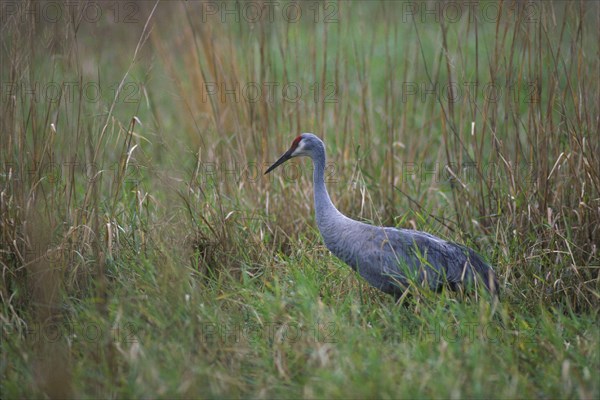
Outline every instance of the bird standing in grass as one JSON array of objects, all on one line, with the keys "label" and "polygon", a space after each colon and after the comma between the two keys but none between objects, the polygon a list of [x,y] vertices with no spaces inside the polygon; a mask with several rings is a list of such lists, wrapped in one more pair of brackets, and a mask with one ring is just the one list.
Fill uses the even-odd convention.
[{"label": "bird standing in grass", "polygon": [[453,290],[465,287],[475,287],[479,281],[492,294],[497,294],[498,284],[494,271],[482,258],[471,249],[461,245],[449,242],[427,233],[413,230],[374,226],[350,219],[337,210],[331,201],[324,182],[324,174],[326,159],[324,143],[312,133],[304,133],[294,139],[290,148],[272,165],[267,169],[266,174],[293,157],[307,156],[312,159],[314,166],[313,178],[314,190],[314,200],[317,225],[327,248],[336,256],[356,271],[372,286],[399,299],[411,282],[439,291],[445,284]]}]

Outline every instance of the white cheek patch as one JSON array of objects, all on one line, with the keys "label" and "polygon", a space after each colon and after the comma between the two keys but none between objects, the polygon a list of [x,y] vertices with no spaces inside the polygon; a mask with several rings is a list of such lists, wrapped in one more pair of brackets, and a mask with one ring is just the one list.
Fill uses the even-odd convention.
[{"label": "white cheek patch", "polygon": [[296,156],[303,154],[304,146],[305,148],[304,142],[300,141],[297,146],[293,153],[292,154],[293,157]]}]

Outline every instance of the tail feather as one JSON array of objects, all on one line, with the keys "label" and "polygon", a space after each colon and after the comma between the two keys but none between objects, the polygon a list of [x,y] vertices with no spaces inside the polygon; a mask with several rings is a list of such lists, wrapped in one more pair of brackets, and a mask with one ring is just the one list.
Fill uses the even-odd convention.
[{"label": "tail feather", "polygon": [[499,296],[499,286],[497,277],[492,267],[481,258],[476,252],[471,249],[468,249],[469,258],[469,262],[472,267],[486,288],[491,294],[495,296]]}]

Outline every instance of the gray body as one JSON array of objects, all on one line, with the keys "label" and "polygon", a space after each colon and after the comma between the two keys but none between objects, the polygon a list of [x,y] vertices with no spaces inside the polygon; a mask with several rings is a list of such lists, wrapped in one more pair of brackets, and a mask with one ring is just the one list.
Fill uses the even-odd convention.
[{"label": "gray body", "polygon": [[313,134],[304,133],[297,138],[290,149],[267,172],[289,159],[298,156],[309,156],[313,161],[314,200],[317,225],[327,248],[336,256],[356,271],[370,284],[386,293],[399,297],[411,281],[438,291],[444,284],[455,290],[464,285],[473,285],[477,279],[491,292],[496,293],[498,286],[493,269],[480,258],[473,250],[420,231],[375,226],[350,219],[338,211],[331,201],[324,182],[324,170],[326,163],[325,148],[323,142]]}]

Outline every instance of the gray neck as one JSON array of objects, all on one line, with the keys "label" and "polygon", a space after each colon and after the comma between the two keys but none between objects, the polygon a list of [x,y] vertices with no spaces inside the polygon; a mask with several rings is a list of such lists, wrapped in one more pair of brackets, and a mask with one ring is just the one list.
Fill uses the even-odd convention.
[{"label": "gray neck", "polygon": [[324,172],[326,163],[325,148],[319,148],[313,158],[314,169],[313,173],[314,193],[314,200],[316,217],[316,221],[320,231],[323,235],[327,229],[327,220],[329,224],[334,221],[345,218],[335,207],[331,201],[326,188],[324,180]]}]

